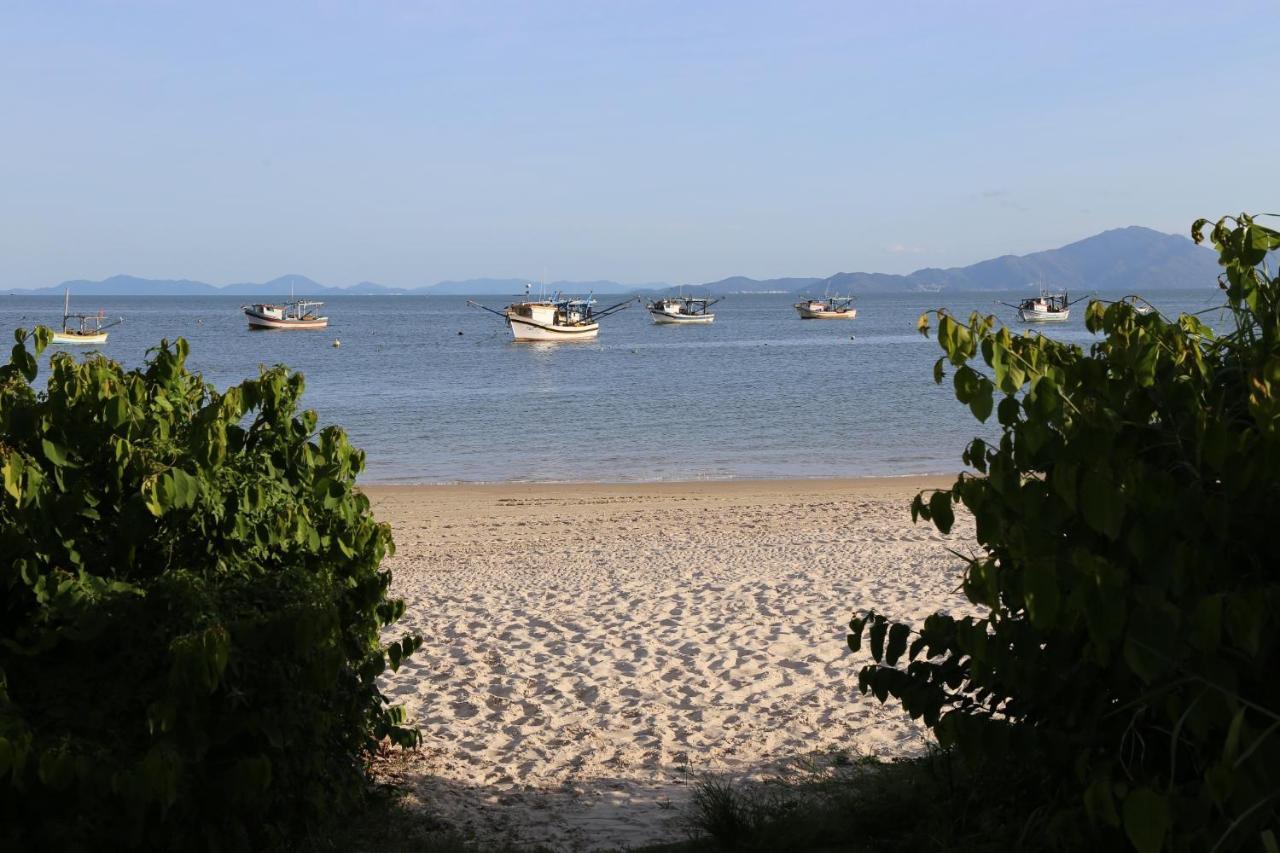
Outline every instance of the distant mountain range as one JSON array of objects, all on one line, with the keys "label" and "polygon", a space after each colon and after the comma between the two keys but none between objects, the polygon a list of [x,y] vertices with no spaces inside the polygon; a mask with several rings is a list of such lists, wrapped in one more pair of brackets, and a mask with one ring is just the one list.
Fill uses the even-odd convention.
[{"label": "distant mountain range", "polygon": [[[759,280],[738,276],[686,287],[715,294],[776,292],[797,293],[849,292],[862,293],[925,290],[1010,290],[1041,283],[1062,290],[1128,290],[1139,292],[1207,286],[1219,274],[1214,251],[1194,245],[1188,238],[1134,226],[1104,232],[1056,249],[1019,256],[1008,255],[963,267],[921,269],[907,275],[859,272],[841,273],[826,278],[804,277]],[[185,279],[159,280],[119,275],[100,281],[75,280],[44,288],[10,289],[9,293],[54,294],[69,289],[79,295],[236,295],[266,297],[370,294],[387,295],[404,294],[509,296],[524,293],[531,280],[481,278],[409,288],[388,287],[368,281],[346,287],[325,286],[303,275],[286,275],[262,283],[239,283],[220,286]],[[545,285],[546,291],[606,294],[674,290],[676,286],[663,283],[629,284],[607,281],[558,281]],[[543,288],[531,285],[535,294]]]},{"label": "distant mountain range", "polygon": [[922,269],[905,276],[855,272],[836,274],[816,284],[814,289],[847,292],[877,292],[943,288],[955,290],[1010,290],[1041,283],[1064,290],[1128,290],[1138,292],[1201,287],[1211,284],[1220,272],[1214,250],[1195,245],[1189,238],[1135,226],[1106,231],[1063,247],[1021,256],[1008,255],[964,267]]}]

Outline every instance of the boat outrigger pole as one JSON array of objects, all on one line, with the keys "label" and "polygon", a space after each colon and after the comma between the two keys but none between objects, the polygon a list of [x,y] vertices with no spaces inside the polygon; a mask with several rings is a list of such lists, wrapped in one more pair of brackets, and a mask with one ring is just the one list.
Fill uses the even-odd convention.
[{"label": "boat outrigger pole", "polygon": [[503,318],[505,322],[508,319],[506,313],[493,309],[468,299],[467,304],[474,307],[484,310]]},{"label": "boat outrigger pole", "polygon": [[592,319],[596,319],[604,317],[610,314],[623,309],[628,306],[634,301],[638,301],[640,297],[633,297],[599,311],[594,311],[591,315]]}]

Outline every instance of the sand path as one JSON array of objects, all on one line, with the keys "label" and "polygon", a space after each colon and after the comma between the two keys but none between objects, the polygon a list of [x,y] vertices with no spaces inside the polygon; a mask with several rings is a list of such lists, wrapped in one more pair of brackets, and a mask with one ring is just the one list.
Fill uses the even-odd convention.
[{"label": "sand path", "polygon": [[423,749],[383,769],[445,822],[483,840],[512,839],[562,850],[611,849],[678,839],[690,780],[703,773],[766,774],[795,757],[838,751],[890,756],[920,749],[923,732],[898,709],[858,695],[855,676],[862,661],[846,649],[846,621],[855,609],[873,607],[915,621],[938,609],[959,610],[957,560],[946,552],[971,534],[963,524],[949,538],[910,520],[908,501],[921,488],[945,484],[950,478],[614,485],[520,485],[368,488],[377,515],[395,530],[394,592],[408,603],[403,628],[424,635],[424,649],[386,681],[386,690],[406,707],[426,735]]}]

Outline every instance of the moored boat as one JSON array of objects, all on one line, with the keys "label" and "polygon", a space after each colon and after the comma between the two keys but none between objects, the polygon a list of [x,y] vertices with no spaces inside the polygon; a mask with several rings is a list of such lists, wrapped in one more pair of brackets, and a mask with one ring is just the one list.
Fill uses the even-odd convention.
[{"label": "moored boat", "polygon": [[595,339],[598,334],[601,319],[628,306],[633,300],[629,299],[599,311],[594,310],[595,300],[589,295],[585,298],[564,297],[557,293],[551,299],[526,300],[510,304],[500,311],[469,301],[469,305],[503,317],[517,342],[545,342]]},{"label": "moored boat", "polygon": [[[56,344],[84,345],[105,344],[108,338],[107,329],[122,322],[123,317],[104,325],[105,311],[94,314],[72,314],[69,310],[69,290],[67,290],[64,299],[64,311],[61,331],[53,331],[52,342]],[[77,321],[77,326],[73,328],[70,322],[73,319]]]},{"label": "moored boat", "polygon": [[722,300],[699,297],[668,297],[651,301],[645,305],[655,324],[681,325],[708,324],[714,322],[715,314],[708,312],[708,308]]},{"label": "moored boat", "polygon": [[248,324],[251,329],[322,329],[327,327],[328,317],[319,315],[318,310],[325,303],[309,300],[295,300],[282,305],[259,303],[242,306],[242,310],[248,319]]},{"label": "moored boat", "polygon": [[852,305],[852,297],[827,296],[822,299],[811,298],[805,299],[794,305],[801,319],[852,319],[856,317],[857,311]]},{"label": "moored boat", "polygon": [[1137,314],[1144,316],[1155,312],[1155,307],[1151,303],[1141,296],[1131,294],[1124,297],[1120,300],[1130,305]]},{"label": "moored boat", "polygon": [[1039,295],[1021,300],[1016,306],[1009,306],[1015,308],[1021,321],[1029,323],[1050,323],[1065,322],[1069,320],[1071,303],[1066,292],[1056,293],[1042,288]]}]

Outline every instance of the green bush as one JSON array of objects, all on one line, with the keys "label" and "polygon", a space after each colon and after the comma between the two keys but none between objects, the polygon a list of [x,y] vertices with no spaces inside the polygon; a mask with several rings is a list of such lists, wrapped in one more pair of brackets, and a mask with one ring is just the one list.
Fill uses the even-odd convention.
[{"label": "green bush", "polygon": [[337,427],[316,432],[315,412],[297,412],[304,379],[277,366],[220,394],[185,368],[186,342],[162,343],[140,370],[127,370],[105,357],[52,356],[46,391],[31,387],[50,332],[40,327],[32,354],[20,329],[10,362],[0,370],[0,849],[150,848],[254,849],[286,843],[320,819],[358,804],[363,792],[367,753],[384,739],[411,746],[418,738],[375,686],[388,661],[394,668],[421,643],[415,636],[382,647],[379,631],[400,617],[404,604],[386,598],[390,574],[378,568],[392,546],[389,528],[374,521],[366,498],[353,489],[364,459]]},{"label": "green bush", "polygon": [[[851,620],[850,644],[856,652],[866,635],[875,662],[860,671],[859,686],[884,702],[890,695],[932,727],[940,741],[979,758],[1013,755],[1042,768],[1053,796],[1049,832],[1064,846],[1082,843],[1141,850],[1280,850],[1280,566],[1273,537],[1280,521],[1280,284],[1263,266],[1280,235],[1245,215],[1219,220],[1211,230],[1233,327],[1219,336],[1194,316],[1141,315],[1128,302],[1088,305],[1087,328],[1105,336],[1088,351],[1037,335],[1015,335],[975,313],[966,324],[938,311],[939,382],[950,362],[957,397],[982,421],[995,412],[1002,432],[997,443],[973,441],[963,459],[977,474],[962,474],[951,489],[917,497],[912,513],[949,532],[956,502],[973,514],[979,551],[967,558],[962,591],[986,615],[960,619],[936,613],[917,630],[870,611]],[[1191,230],[1198,243],[1208,222],[1201,220]],[[980,356],[989,373],[970,366]]]}]

